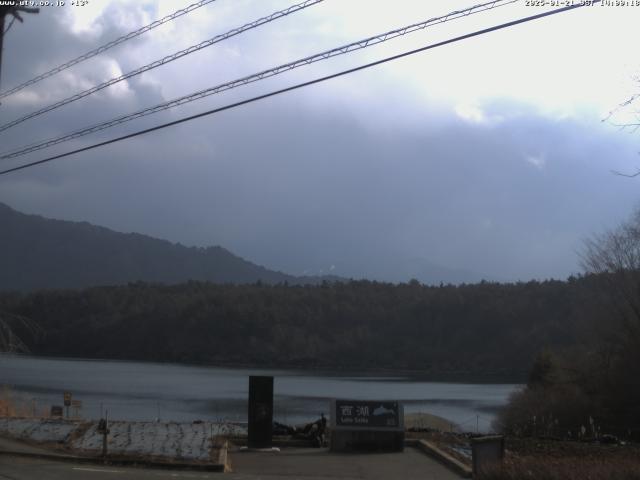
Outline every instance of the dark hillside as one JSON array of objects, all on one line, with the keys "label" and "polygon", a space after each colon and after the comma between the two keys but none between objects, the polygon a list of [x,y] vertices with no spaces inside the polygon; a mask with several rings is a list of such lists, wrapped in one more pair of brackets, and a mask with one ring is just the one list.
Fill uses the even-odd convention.
[{"label": "dark hillside", "polygon": [[287,282],[294,283],[302,281],[312,283],[319,279],[309,278],[301,279],[280,272],[272,271],[247,261],[220,247],[198,248],[185,246],[134,233],[124,234],[84,222],[73,222],[49,219],[34,215],[25,215],[0,203],[0,290],[33,290],[47,288],[80,288],[102,285],[115,285],[138,281],[173,284],[194,280],[222,283],[252,283],[258,281],[269,283]]}]

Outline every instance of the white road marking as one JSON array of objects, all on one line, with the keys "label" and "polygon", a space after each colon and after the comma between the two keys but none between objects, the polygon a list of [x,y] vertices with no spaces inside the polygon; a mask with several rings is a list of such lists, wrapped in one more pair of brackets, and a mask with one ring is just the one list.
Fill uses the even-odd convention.
[{"label": "white road marking", "polygon": [[[202,478],[207,479],[211,477],[207,474],[203,474],[205,475],[200,474],[178,473],[172,473],[171,475],[172,477],[183,478]],[[157,475],[161,475],[163,474],[159,474]]]},{"label": "white road marking", "polygon": [[[183,473],[171,473],[170,476],[176,478],[192,478],[207,479],[212,478],[207,474],[203,474]],[[157,476],[166,476],[170,474],[163,472],[161,473],[156,473]]]},{"label": "white road marking", "polygon": [[124,471],[118,470],[97,469],[90,468],[74,467],[71,469],[75,470],[92,472],[96,472],[117,473],[124,473]]}]

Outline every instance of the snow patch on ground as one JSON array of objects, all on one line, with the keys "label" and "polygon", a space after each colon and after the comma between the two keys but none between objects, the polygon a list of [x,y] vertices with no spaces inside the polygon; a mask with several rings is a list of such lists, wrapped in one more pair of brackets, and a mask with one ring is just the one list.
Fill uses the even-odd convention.
[{"label": "snow patch on ground", "polygon": [[[130,456],[154,456],[182,460],[210,461],[217,437],[247,435],[246,428],[240,425],[205,422],[197,423],[109,421],[108,454]],[[83,422],[58,419],[0,418],[0,435],[12,438],[47,443],[63,443],[71,451],[94,455],[102,452],[103,435],[97,431],[97,422]]]},{"label": "snow patch on ground", "polygon": [[41,419],[19,418],[6,418],[0,420],[0,434],[12,438],[30,440],[40,442],[65,443],[70,439],[70,435],[80,426],[81,422],[58,419]]}]

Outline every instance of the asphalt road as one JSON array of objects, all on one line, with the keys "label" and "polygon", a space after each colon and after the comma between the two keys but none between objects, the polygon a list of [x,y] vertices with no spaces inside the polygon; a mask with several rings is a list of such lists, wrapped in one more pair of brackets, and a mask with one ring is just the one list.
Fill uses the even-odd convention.
[{"label": "asphalt road", "polygon": [[142,480],[199,479],[222,479],[221,473],[209,472],[182,471],[95,465],[91,464],[77,464],[73,463],[0,455],[0,480],[125,480],[138,479]]},{"label": "asphalt road", "polygon": [[347,455],[348,454],[332,454],[325,450],[305,449],[288,449],[278,453],[232,452],[230,456],[233,473],[224,473],[169,470],[81,464],[12,456],[0,455],[0,480],[131,480],[194,479],[271,480],[290,480],[295,479],[314,480],[359,479],[376,480],[400,478],[404,480],[422,479],[441,480],[452,480],[460,478],[448,469],[413,448],[407,448],[404,453]]}]

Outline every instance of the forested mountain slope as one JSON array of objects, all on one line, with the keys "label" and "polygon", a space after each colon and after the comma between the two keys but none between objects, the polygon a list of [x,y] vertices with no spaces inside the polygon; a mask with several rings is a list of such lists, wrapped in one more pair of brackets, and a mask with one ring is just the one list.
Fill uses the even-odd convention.
[{"label": "forested mountain slope", "polygon": [[218,246],[206,248],[187,247],[136,233],[121,233],[84,222],[74,222],[48,219],[40,216],[21,214],[0,202],[0,290],[31,290],[47,288],[81,288],[100,285],[115,285],[138,281],[156,282],[171,284],[195,280],[223,283],[252,283],[258,281],[269,283],[289,282],[312,283],[320,280],[313,277],[300,278],[267,269],[245,260]]},{"label": "forested mountain slope", "polygon": [[41,326],[42,332],[35,340],[23,331],[35,354],[163,361],[286,367],[361,369],[411,369],[433,374],[491,374],[524,377],[537,353],[544,348],[578,347],[589,340],[591,325],[599,314],[594,302],[597,279],[591,276],[578,279],[511,284],[481,283],[472,285],[429,287],[414,282],[397,285],[364,281],[307,286],[267,285],[219,285],[195,282],[171,286],[132,284],[127,286],[93,288],[80,291],[55,291],[0,295],[0,309],[29,318]]}]

